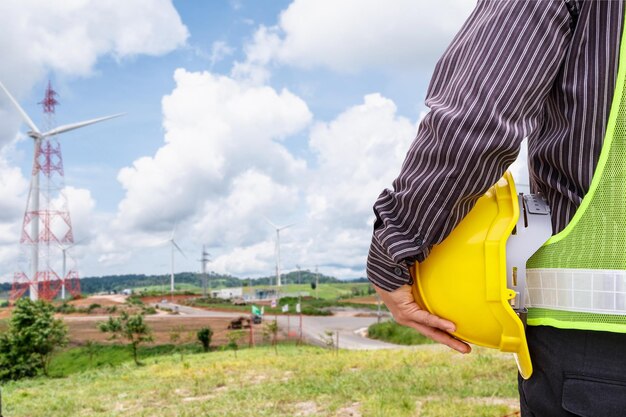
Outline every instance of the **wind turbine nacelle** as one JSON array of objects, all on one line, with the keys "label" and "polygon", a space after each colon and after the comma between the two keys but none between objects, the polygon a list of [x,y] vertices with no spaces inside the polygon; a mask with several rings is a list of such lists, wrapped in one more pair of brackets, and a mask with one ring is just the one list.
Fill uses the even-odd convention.
[{"label": "wind turbine nacelle", "polygon": [[31,138],[35,140],[39,139],[42,137],[41,133],[34,131],[31,130],[27,132],[27,135]]}]

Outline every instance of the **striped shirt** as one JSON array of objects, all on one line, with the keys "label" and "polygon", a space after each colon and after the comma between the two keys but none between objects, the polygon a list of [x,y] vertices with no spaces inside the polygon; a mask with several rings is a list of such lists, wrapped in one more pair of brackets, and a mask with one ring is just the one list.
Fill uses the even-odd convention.
[{"label": "striped shirt", "polygon": [[523,139],[528,137],[528,156],[531,192],[543,192],[552,208],[553,233],[561,231],[571,219],[589,188],[602,146],[616,80],[620,40],[623,22],[623,1],[552,0],[548,1],[496,0],[479,0],[476,7],[436,65],[426,96],[426,104],[429,110],[422,122],[391,190],[385,188],[374,205],[376,219],[367,265],[367,277],[378,287],[390,291],[411,282],[407,266],[425,259],[433,245],[440,243],[471,209],[479,197],[500,178],[517,156]]}]

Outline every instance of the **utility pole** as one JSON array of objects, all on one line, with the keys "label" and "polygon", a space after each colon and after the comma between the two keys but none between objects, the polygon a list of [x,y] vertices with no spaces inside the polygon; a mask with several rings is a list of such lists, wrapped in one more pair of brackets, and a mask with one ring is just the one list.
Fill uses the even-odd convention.
[{"label": "utility pole", "polygon": [[202,265],[202,290],[203,298],[207,299],[207,279],[208,281],[207,272],[207,264],[210,260],[209,256],[211,255],[206,251],[206,246],[204,245],[203,244],[201,257],[200,261]]},{"label": "utility pole", "polygon": [[301,269],[300,265],[296,265],[297,270],[298,284],[298,300],[297,309],[296,311],[299,315],[299,330],[298,345],[302,344],[302,316],[301,293]]},{"label": "utility pole", "polygon": [[319,278],[318,267],[317,264],[315,270],[316,286],[315,290],[316,292],[316,299],[319,299]]}]

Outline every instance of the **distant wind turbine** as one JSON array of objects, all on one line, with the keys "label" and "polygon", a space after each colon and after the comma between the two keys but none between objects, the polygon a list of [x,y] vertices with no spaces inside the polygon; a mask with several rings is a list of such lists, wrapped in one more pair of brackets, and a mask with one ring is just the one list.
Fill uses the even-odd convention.
[{"label": "distant wind turbine", "polygon": [[175,240],[175,236],[177,224],[175,224],[170,238],[165,242],[169,242],[171,245],[171,283],[170,281],[171,286],[170,291],[173,298],[175,283],[174,273],[175,267],[175,250],[179,251],[186,259],[187,257]]},{"label": "distant wind turbine", "polygon": [[62,280],[63,280],[61,288],[61,297],[64,301],[65,298],[66,282],[67,266],[66,268],[67,262],[67,251],[85,241],[88,238],[84,238],[68,246],[65,246],[57,243],[62,252]]},{"label": "distant wind turbine", "polygon": [[283,226],[277,226],[266,217],[264,217],[267,222],[276,230],[276,247],[275,251],[276,259],[276,286],[279,287],[281,286],[281,275],[280,254],[280,231],[286,229],[295,225],[297,223],[293,223]]}]

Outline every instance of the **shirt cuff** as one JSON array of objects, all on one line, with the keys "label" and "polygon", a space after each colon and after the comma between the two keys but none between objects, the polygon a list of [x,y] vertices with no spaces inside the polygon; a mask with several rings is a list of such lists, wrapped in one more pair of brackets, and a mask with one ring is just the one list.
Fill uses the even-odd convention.
[{"label": "shirt cuff", "polygon": [[412,278],[409,272],[409,267],[407,262],[394,262],[375,236],[373,236],[367,261],[367,278],[376,286],[386,291],[390,292],[395,290],[403,285],[412,285]]}]

